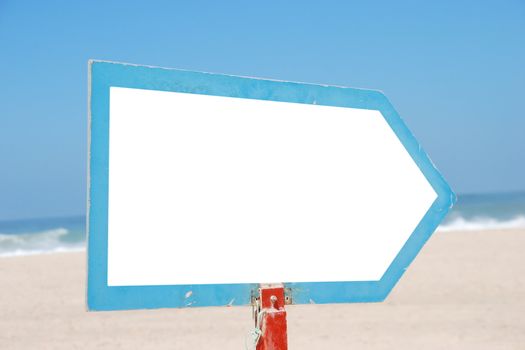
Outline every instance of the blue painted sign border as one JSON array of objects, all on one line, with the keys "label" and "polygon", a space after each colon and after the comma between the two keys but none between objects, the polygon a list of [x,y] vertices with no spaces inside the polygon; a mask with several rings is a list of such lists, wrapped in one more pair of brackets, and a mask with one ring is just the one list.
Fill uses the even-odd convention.
[{"label": "blue painted sign border", "polygon": [[293,304],[325,303],[378,302],[384,300],[425,243],[446,215],[457,198],[385,96],[379,91],[342,87],[278,81],[233,76],[100,61],[89,61],[89,111],[88,140],[89,144],[88,171],[88,212],[87,216],[88,248],[87,304],[88,310],[114,310],[201,306],[250,305],[252,291],[257,288],[258,284],[231,284],[109,287],[107,283],[108,229],[109,114],[109,87],[122,87],[276,101],[365,109],[379,110],[436,192],[438,196],[397,256],[379,281],[349,282],[315,282],[285,283],[285,287],[290,288]]}]

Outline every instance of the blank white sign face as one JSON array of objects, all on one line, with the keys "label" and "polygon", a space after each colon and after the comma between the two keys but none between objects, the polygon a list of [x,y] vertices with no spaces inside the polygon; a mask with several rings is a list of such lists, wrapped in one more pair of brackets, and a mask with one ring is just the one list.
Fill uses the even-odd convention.
[{"label": "blank white sign face", "polygon": [[382,116],[379,111],[147,90],[110,87],[110,121],[108,219],[108,286],[330,281],[368,281],[379,280],[434,201],[437,195]]}]

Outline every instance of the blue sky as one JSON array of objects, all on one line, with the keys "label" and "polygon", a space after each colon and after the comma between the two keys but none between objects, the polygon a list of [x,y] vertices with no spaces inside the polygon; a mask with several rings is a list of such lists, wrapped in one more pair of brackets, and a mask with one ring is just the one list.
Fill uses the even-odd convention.
[{"label": "blue sky", "polygon": [[525,9],[524,1],[391,1],[247,2],[220,2],[46,1],[0,1],[0,220],[22,218],[84,214],[85,208],[86,178],[87,60],[92,58],[213,72],[378,89],[383,90],[457,193],[513,191],[525,190]]}]

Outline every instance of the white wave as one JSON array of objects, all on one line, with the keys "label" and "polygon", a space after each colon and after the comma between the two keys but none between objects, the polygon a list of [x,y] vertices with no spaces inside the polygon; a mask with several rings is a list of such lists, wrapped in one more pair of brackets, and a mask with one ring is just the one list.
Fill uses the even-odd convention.
[{"label": "white wave", "polygon": [[468,220],[462,217],[457,218],[448,223],[440,225],[438,228],[438,231],[446,232],[449,231],[464,231],[487,230],[504,229],[521,228],[525,228],[525,216],[517,216],[513,218],[506,220],[498,220],[493,218],[485,217],[480,217]]},{"label": "white wave", "polygon": [[31,255],[48,254],[54,253],[71,252],[78,252],[85,251],[85,245],[80,245],[78,246],[62,247],[58,247],[54,249],[44,250],[22,250],[22,249],[6,252],[0,253],[0,258],[8,257],[25,256]]},{"label": "white wave", "polygon": [[62,236],[66,235],[69,231],[67,229],[60,227],[60,228],[43,231],[37,232],[33,232],[17,234],[4,234],[0,233],[0,244],[6,242],[16,243],[20,243],[25,242],[32,239],[37,238],[41,240],[55,240]]},{"label": "white wave", "polygon": [[15,256],[49,253],[68,251],[75,251],[84,249],[84,242],[65,242],[60,239],[69,234],[69,232],[66,228],[60,227],[59,228],[37,232],[33,232],[17,234],[4,234],[0,233],[0,257]]}]

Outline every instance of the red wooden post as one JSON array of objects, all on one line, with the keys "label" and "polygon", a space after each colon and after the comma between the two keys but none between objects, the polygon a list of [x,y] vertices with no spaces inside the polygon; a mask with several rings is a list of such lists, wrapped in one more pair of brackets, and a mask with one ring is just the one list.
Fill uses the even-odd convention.
[{"label": "red wooden post", "polygon": [[256,345],[256,350],[287,350],[287,326],[285,304],[285,294],[283,284],[278,285],[261,286],[259,289],[259,296],[257,308],[255,314],[256,327],[260,330],[260,336]]}]

